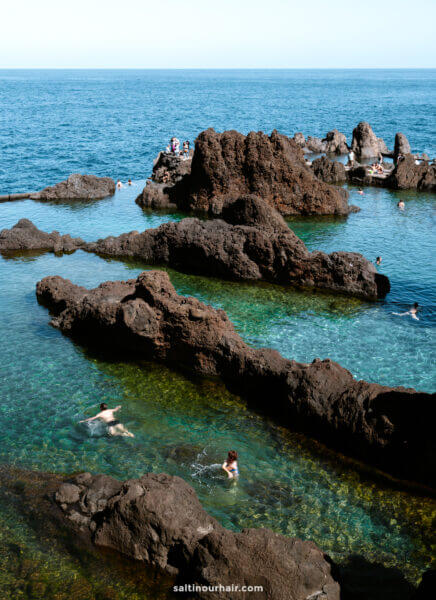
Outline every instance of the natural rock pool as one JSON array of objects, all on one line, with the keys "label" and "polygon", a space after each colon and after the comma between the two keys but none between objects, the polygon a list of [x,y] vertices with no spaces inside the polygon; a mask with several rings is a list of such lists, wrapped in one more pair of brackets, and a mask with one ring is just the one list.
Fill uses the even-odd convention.
[{"label": "natural rock pool", "polygon": [[[0,462],[48,471],[69,472],[86,470],[106,473],[123,479],[151,471],[179,475],[194,486],[206,510],[230,528],[269,527],[284,534],[313,540],[338,563],[366,571],[371,562],[406,590],[431,565],[431,523],[436,507],[434,502],[360,469],[299,434],[288,432],[266,418],[247,409],[244,403],[215,381],[189,379],[159,365],[130,363],[96,354],[78,346],[48,325],[50,315],[36,301],[34,284],[44,276],[57,274],[89,287],[109,279],[126,279],[136,276],[147,265],[104,259],[79,251],[71,255],[29,254],[0,257],[0,375],[2,382]],[[432,196],[401,193],[407,205],[402,213],[395,207],[400,194],[370,188],[360,197],[351,189],[351,201],[363,209],[346,220],[293,220],[289,224],[311,249],[360,251],[369,259],[383,256],[382,271],[391,278],[392,290],[385,301],[374,303],[269,285],[232,283],[168,271],[178,292],[194,296],[226,311],[247,343],[275,348],[287,357],[302,361],[330,357],[349,369],[356,377],[389,385],[406,385],[424,391],[434,391],[434,311],[435,290],[432,286]],[[4,499],[0,504],[0,580],[14,581],[18,591],[32,585],[46,594],[32,597],[71,597],[71,588],[56,584],[60,577],[69,583],[84,577],[95,594],[101,584],[91,578],[80,558],[36,536],[26,521]],[[28,201],[0,205],[0,228],[12,226],[20,217],[30,218],[40,229],[78,235],[88,240],[135,229],[144,229],[183,216],[143,212],[133,201],[144,182],[135,182],[136,187],[123,189],[111,199],[93,203],[47,204]],[[136,435],[135,439],[108,439],[98,427],[88,429],[77,421],[91,415],[101,401],[123,405],[122,420]],[[221,477],[219,467],[229,447],[239,450],[241,478],[236,486]],[[107,586],[124,598],[142,598],[147,591],[132,586],[135,576],[126,570],[123,584],[108,577]],[[391,314],[405,310],[415,300],[423,306],[419,321]],[[10,570],[16,556],[32,565]],[[75,599],[87,595],[76,581]]]}]

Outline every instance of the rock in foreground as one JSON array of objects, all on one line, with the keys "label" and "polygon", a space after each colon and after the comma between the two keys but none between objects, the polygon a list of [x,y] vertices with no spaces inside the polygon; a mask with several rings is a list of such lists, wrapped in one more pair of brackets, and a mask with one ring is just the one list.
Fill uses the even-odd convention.
[{"label": "rock in foreground", "polygon": [[[306,164],[303,152],[296,142],[273,131],[270,137],[260,132],[251,132],[247,136],[235,131],[227,131],[221,134],[209,129],[200,134],[196,140],[191,172],[173,186],[168,186],[166,190],[167,199],[162,199],[163,205],[170,203],[177,205],[180,209],[206,213],[216,216],[221,214],[223,207],[237,199],[242,195],[254,194],[259,196],[284,215],[300,214],[305,215],[347,215],[350,211],[347,201],[348,196],[347,192],[319,181],[313,174]],[[157,194],[148,186],[136,201],[143,206],[150,206],[149,195]]]},{"label": "rock in foreground", "polygon": [[24,510],[33,514],[33,518],[67,531],[77,545],[110,549],[169,574],[168,586],[217,586],[221,585],[262,586],[264,591],[255,594],[227,591],[216,593],[198,590],[182,597],[206,599],[217,597],[229,600],[256,598],[263,600],[316,599],[321,600],[339,600],[340,588],[333,576],[330,561],[313,542],[283,536],[266,529],[247,529],[237,534],[224,528],[204,511],[193,489],[182,479],[164,474],[148,473],[137,479],[118,481],[105,475],[80,474],[70,478],[45,474],[18,474],[19,485],[14,485],[14,475],[0,471],[1,486],[12,487],[14,494],[21,493]]},{"label": "rock in foreground", "polygon": [[0,252],[4,252],[18,250],[48,250],[56,252],[71,252],[86,244],[81,238],[73,238],[69,235],[60,235],[56,230],[51,233],[46,233],[40,230],[28,219],[22,219],[10,229],[4,229],[0,231]]},{"label": "rock in foreground", "polygon": [[40,302],[50,307],[55,316],[51,323],[62,331],[86,342],[124,351],[137,357],[167,363],[190,372],[219,377],[234,390],[242,394],[251,403],[278,418],[283,425],[304,431],[330,445],[400,477],[435,487],[436,460],[435,439],[433,432],[434,397],[410,389],[386,387],[355,380],[350,372],[328,359],[307,364],[286,360],[275,350],[250,348],[244,343],[223,311],[214,309],[195,299],[177,295],[166,273],[158,271],[145,271],[134,280],[103,283],[95,290],[88,290],[60,277],[46,277],[37,284],[36,294]]},{"label": "rock in foreground", "polygon": [[222,213],[223,220],[217,219],[205,221],[194,218],[163,224],[159,228],[145,231],[141,233],[133,232],[116,237],[112,236],[87,245],[88,250],[107,256],[139,258],[147,264],[166,264],[177,269],[204,275],[236,280],[260,280],[306,288],[315,288],[370,299],[383,298],[390,290],[388,277],[378,273],[375,267],[360,254],[345,252],[324,253],[319,251],[309,252],[302,241],[291,231],[279,213],[262,200],[254,196],[245,196],[223,208]]},{"label": "rock in foreground", "polygon": [[30,196],[33,200],[68,200],[101,199],[115,194],[115,182],[110,178],[91,175],[72,174],[65,180],[53,186],[48,187],[37,193]]}]

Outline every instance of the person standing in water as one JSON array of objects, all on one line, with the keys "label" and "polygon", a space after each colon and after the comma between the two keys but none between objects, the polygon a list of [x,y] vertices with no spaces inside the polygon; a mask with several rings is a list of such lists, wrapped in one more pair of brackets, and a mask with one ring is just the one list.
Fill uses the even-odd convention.
[{"label": "person standing in water", "polygon": [[113,436],[117,436],[134,437],[134,435],[125,428],[123,424],[118,421],[114,416],[114,413],[121,409],[121,405],[119,405],[113,409],[109,409],[106,403],[100,403],[100,412],[93,417],[80,421],[80,423],[89,422],[94,420],[99,419],[107,425],[109,434]]},{"label": "person standing in water", "polygon": [[227,474],[229,479],[236,479],[239,475],[237,459],[238,459],[238,455],[236,451],[232,450],[228,452],[227,460],[223,463],[222,468]]}]

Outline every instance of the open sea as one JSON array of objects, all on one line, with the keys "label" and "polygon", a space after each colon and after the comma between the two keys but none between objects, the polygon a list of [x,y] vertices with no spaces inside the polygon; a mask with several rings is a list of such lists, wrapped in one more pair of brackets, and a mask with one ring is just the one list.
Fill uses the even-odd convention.
[{"label": "open sea", "polygon": [[[196,489],[204,508],[228,528],[267,527],[283,534],[313,540],[348,573],[367,573],[364,600],[382,598],[409,599],[424,570],[430,568],[435,542],[430,524],[436,515],[436,502],[363,470],[305,437],[288,431],[250,409],[216,381],[190,379],[159,365],[113,361],[82,348],[49,326],[49,313],[35,301],[35,283],[46,275],[62,275],[81,285],[94,286],[105,280],[131,278],[150,266],[132,261],[106,260],[80,251],[64,257],[42,252],[0,259],[0,463],[53,472],[93,471],[128,479],[152,470],[181,476]],[[25,217],[47,232],[53,229],[89,240],[152,227],[185,216],[141,210],[134,201],[151,172],[153,160],[172,135],[192,141],[204,128],[273,131],[319,136],[336,127],[351,141],[352,128],[365,119],[391,149],[397,130],[407,135],[414,151],[436,156],[436,70],[173,70],[0,70],[0,194],[38,190],[78,172],[133,180],[134,186],[119,191],[111,198],[95,202],[43,203],[27,200],[0,204],[0,230]],[[285,357],[307,362],[317,357],[335,359],[357,378],[392,386],[397,385],[435,392],[435,195],[367,188],[362,197],[350,186],[350,203],[360,205],[361,211],[346,218],[293,218],[288,224],[310,249],[359,251],[370,260],[382,255],[381,271],[390,277],[392,289],[386,299],[375,303],[265,284],[234,283],[167,270],[177,290],[225,310],[249,345],[278,349]],[[12,600],[20,598],[73,599],[130,599],[167,597],[151,583],[145,590],[133,584],[128,569],[115,577],[95,578],[81,557],[68,552],[65,546],[36,535],[32,524],[7,503],[0,490],[0,597]],[[135,435],[134,439],[108,439],[100,429],[90,430],[76,423],[94,412],[101,401],[122,405],[122,420]],[[229,486],[218,469],[230,447],[239,451],[241,477],[237,486]],[[418,321],[392,314],[405,311],[416,300],[422,307]],[[404,212],[396,207],[400,197],[406,202]],[[379,596],[381,582],[388,582],[384,596]]]}]

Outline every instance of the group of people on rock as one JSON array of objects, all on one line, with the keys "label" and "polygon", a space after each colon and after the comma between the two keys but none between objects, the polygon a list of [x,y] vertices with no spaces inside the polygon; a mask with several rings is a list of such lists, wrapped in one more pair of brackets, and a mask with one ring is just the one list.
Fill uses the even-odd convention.
[{"label": "group of people on rock", "polygon": [[183,142],[182,146],[182,150],[180,150],[180,142],[178,138],[172,137],[166,149],[166,154],[172,154],[176,156],[179,156],[185,159],[185,160],[189,158],[190,146],[190,142],[187,140]]}]

